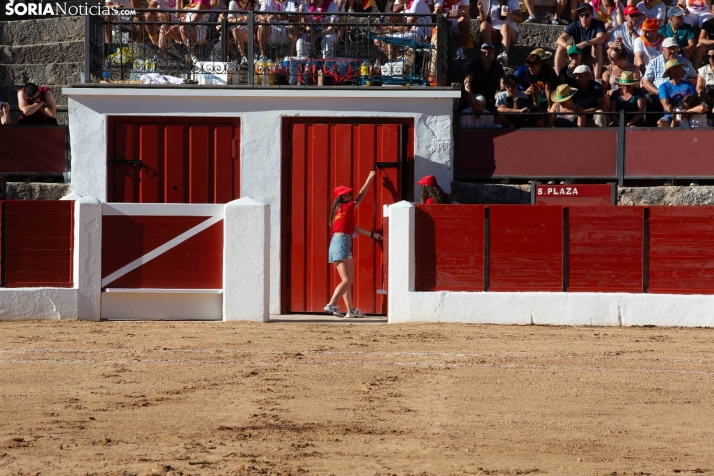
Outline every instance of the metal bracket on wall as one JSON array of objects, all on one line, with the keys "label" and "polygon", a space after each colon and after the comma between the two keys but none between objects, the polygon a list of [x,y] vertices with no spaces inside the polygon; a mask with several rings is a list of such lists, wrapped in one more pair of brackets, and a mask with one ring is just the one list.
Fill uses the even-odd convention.
[{"label": "metal bracket on wall", "polygon": [[108,162],[108,166],[119,165],[141,166],[143,161],[139,160],[114,160]]}]

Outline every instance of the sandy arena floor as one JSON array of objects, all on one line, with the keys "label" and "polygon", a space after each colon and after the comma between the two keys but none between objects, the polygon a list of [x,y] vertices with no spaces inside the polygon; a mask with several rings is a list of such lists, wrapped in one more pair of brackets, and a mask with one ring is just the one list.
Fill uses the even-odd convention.
[{"label": "sandy arena floor", "polygon": [[374,325],[174,323],[0,322],[0,474],[337,474],[341,475],[504,474],[613,474],[622,475],[714,473],[714,329],[517,327],[461,325]]}]

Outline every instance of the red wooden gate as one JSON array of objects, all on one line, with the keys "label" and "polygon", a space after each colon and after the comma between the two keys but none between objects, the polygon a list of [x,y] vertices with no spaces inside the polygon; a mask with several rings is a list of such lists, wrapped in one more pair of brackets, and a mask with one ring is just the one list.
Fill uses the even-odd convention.
[{"label": "red wooden gate", "polygon": [[[352,186],[355,197],[375,163],[382,162],[394,163],[404,160],[401,124],[360,124],[298,123],[289,124],[288,167],[288,255],[287,283],[289,312],[322,312],[339,280],[338,272],[328,262],[328,247],[331,236],[328,214],[333,200],[332,191],[336,185]],[[385,313],[385,298],[376,292],[384,287],[383,246],[361,235],[354,242],[355,281],[353,289],[354,304],[366,313]],[[356,224],[365,229],[381,228],[382,206],[401,200],[403,195],[401,182],[403,170],[398,166],[380,168],[371,189],[356,211]],[[344,304],[339,302],[344,312]]]},{"label": "red wooden gate", "polygon": [[129,203],[226,203],[239,197],[240,193],[238,152],[239,148],[239,123],[230,119],[184,118],[135,118],[113,117],[109,123],[109,201]]}]

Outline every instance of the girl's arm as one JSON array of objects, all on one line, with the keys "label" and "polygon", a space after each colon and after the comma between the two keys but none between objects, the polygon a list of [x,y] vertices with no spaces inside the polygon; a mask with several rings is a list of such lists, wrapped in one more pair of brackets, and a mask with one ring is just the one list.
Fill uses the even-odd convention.
[{"label": "girl's arm", "polygon": [[367,190],[368,190],[372,180],[373,180],[376,175],[376,171],[370,171],[369,175],[365,183],[361,189],[360,190],[355,200],[355,207],[357,207],[361,202],[366,194]]},{"label": "girl's arm", "polygon": [[368,237],[372,238],[376,241],[381,241],[382,237],[379,233],[375,232],[371,232],[359,227],[355,226],[355,231],[358,233]]}]

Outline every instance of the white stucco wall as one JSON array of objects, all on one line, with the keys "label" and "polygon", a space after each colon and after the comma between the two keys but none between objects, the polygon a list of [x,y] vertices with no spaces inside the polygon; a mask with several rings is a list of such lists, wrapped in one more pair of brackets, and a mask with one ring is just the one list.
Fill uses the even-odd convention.
[{"label": "white stucco wall", "polygon": [[280,245],[281,227],[281,126],[283,117],[359,117],[412,118],[415,126],[414,159],[414,180],[432,173],[447,191],[453,175],[453,145],[452,128],[453,100],[461,96],[459,91],[435,89],[377,88],[354,90],[330,89],[214,89],[192,88],[168,89],[144,88],[64,88],[63,93],[69,97],[69,115],[72,155],[72,182],[74,192],[82,196],[93,196],[104,202],[107,198],[107,115],[122,115],[217,117],[241,118],[241,196],[248,196],[270,205],[270,314],[280,313],[281,281],[280,273],[282,256]]},{"label": "white stucco wall", "polygon": [[512,292],[415,292],[416,257],[415,252],[415,207],[409,202],[401,202],[388,207],[390,245],[389,254],[388,321],[392,323],[405,322],[450,322],[467,323],[605,326],[641,326],[646,325],[696,327],[714,327],[714,295],[638,294],[614,293]]}]

